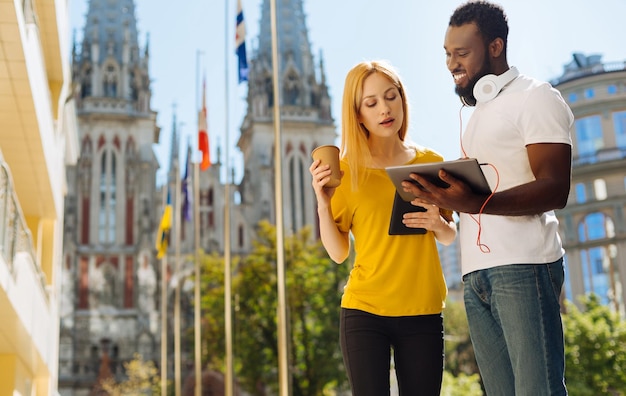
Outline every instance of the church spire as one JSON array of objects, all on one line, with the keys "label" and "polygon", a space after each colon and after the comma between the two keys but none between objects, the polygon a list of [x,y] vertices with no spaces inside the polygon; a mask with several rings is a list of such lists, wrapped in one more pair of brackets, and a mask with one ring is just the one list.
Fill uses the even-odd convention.
[{"label": "church spire", "polygon": [[[276,1],[276,12],[278,20],[277,27],[277,35],[279,42],[278,46],[280,53],[280,74],[284,74],[288,68],[293,67],[301,74],[308,77],[314,74],[310,42],[309,42],[302,0],[293,0],[289,1]],[[271,38],[271,31],[270,0],[263,0],[259,39],[258,58],[268,59],[271,65],[271,51],[272,47]]]},{"label": "church spire", "polygon": [[98,45],[100,49],[96,62],[101,63],[111,57],[121,64],[124,62],[124,53],[130,49],[134,50],[138,48],[137,29],[137,25],[135,17],[135,6],[133,0],[119,0],[115,1],[95,0],[90,0],[87,15],[87,23],[84,30],[84,40],[90,40],[92,45]]},{"label": "church spire", "polygon": [[135,5],[133,0],[90,0],[82,39],[81,52],[73,54],[73,79],[79,83],[81,88],[77,103],[79,112],[101,111],[105,109],[112,113],[123,113],[127,114],[135,112],[145,114],[150,112],[151,89],[148,68],[148,48],[142,53],[139,48],[137,26],[135,15]]},{"label": "church spire", "polygon": [[285,126],[281,129],[280,146],[284,178],[283,201],[291,203],[284,206],[286,232],[294,232],[305,226],[316,227],[314,203],[316,198],[310,187],[310,176],[306,170],[310,165],[310,152],[318,145],[333,144],[336,137],[334,122],[331,113],[331,103],[322,61],[314,61],[308,35],[303,7],[303,0],[281,0],[276,2],[278,50],[278,82],[279,96],[274,93],[274,69],[272,65],[272,56],[270,0],[263,0],[261,14],[258,44],[250,58],[248,81],[248,109],[242,124],[238,145],[244,157],[244,173],[238,188],[244,219],[252,224],[256,224],[262,219],[276,221],[276,193],[267,187],[267,180],[275,180],[274,158],[276,153],[275,131],[271,126],[276,98],[280,98],[280,117]]},{"label": "church spire", "polygon": [[[323,80],[319,81],[310,45],[302,0],[277,1],[277,31],[279,55],[279,77],[280,81],[282,106],[296,106],[310,110],[318,110],[323,121],[332,122],[329,104],[325,99],[328,95],[328,90]],[[261,13],[260,32],[258,39],[258,47],[252,57],[249,78],[248,103],[252,110],[248,115],[254,118],[264,118],[269,116],[274,103],[274,98],[272,80],[272,54],[270,0],[263,0]],[[320,69],[319,78],[325,78],[324,72]]]},{"label": "church spire", "polygon": [[170,150],[171,148],[170,155],[170,169],[172,169],[175,163],[178,163],[179,155],[179,143],[180,145],[179,138],[177,128],[177,119],[175,109],[173,109],[172,132],[171,141]]}]

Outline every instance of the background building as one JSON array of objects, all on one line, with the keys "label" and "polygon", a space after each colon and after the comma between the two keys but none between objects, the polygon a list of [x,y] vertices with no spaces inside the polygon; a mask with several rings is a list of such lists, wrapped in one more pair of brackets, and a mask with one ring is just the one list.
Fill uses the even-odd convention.
[{"label": "background building", "polygon": [[[274,122],[273,115],[274,98],[270,30],[269,0],[261,4],[260,32],[250,53],[245,115],[240,126],[238,145],[243,157],[243,177],[235,182],[234,171],[222,169],[231,166],[219,148],[210,168],[200,173],[198,224],[184,219],[180,177],[194,178],[190,142],[181,141],[175,111],[171,124],[171,152],[166,164],[158,164],[152,148],[161,134],[151,104],[150,52],[147,40],[144,49],[139,46],[134,0],[90,0],[81,44],[75,42],[72,57],[79,123],[80,161],[68,169],[68,189],[63,266],[68,277],[64,280],[61,331],[60,379],[63,395],[86,395],[93,388],[104,361],[113,374],[121,374],[121,364],[137,352],[159,364],[160,326],[159,301],[163,291],[168,302],[168,318],[172,318],[173,288],[194,270],[185,257],[194,250],[194,226],[199,228],[200,247],[207,252],[225,253],[225,202],[229,202],[231,253],[244,254],[251,249],[257,222],[263,219],[275,222]],[[623,114],[617,132],[612,112],[624,112],[624,76],[599,64],[599,58],[578,56],[556,83],[578,118],[575,148],[574,183],[568,206],[558,213],[568,254],[568,298],[596,289],[619,309],[623,311],[622,296],[618,259],[623,248],[624,176],[623,172],[624,130]],[[281,142],[285,231],[291,233],[305,226],[317,227],[315,201],[308,172],[311,150],[318,145],[334,143],[337,136],[323,58],[312,53],[302,0],[278,1],[280,53]],[[169,269],[162,274],[153,249],[156,230],[168,193],[176,216],[168,256]],[[457,245],[441,249],[442,262],[450,288],[460,287]],[[194,324],[189,295],[183,293],[181,327],[190,328]],[[590,117],[600,117],[602,143],[599,147],[597,134],[586,134],[596,121],[580,121]],[[183,345],[183,370],[192,372],[191,346]],[[160,165],[169,169],[166,183],[157,187],[154,176]],[[607,193],[597,195],[596,179],[605,179]],[[168,370],[173,371],[173,346],[169,343]],[[169,290],[161,291],[159,281],[164,276],[168,278]],[[185,158],[179,156],[181,146],[188,146]],[[595,89],[595,96],[585,97],[589,88]],[[201,84],[187,88],[194,93]],[[167,329],[171,341],[172,322]],[[580,187],[587,193],[581,200]]]},{"label": "background building", "polygon": [[[190,166],[190,146],[186,158],[179,158],[180,143],[176,117],[172,121],[172,140],[167,184],[156,187],[156,172],[159,166],[152,147],[158,141],[160,130],[150,106],[151,95],[148,45],[139,49],[134,2],[130,0],[106,1],[90,0],[81,44],[74,43],[72,73],[77,89],[75,96],[81,154],[76,165],[68,167],[68,188],[64,251],[64,268],[68,278],[64,284],[61,323],[60,390],[63,395],[81,396],[90,394],[103,371],[120,377],[125,362],[139,352],[145,360],[160,361],[160,276],[168,277],[168,319],[172,318],[172,288],[193,272],[193,264],[183,258],[194,251],[194,222],[186,220],[181,210],[184,205],[180,179],[187,175],[193,180],[194,167]],[[199,212],[200,247],[207,252],[224,253],[225,183],[229,183],[231,227],[230,241],[232,254],[244,254],[252,248],[256,224],[263,219],[275,222],[274,124],[273,117],[274,95],[272,81],[269,0],[262,3],[261,34],[250,59],[247,102],[248,111],[242,123],[238,145],[244,156],[244,175],[239,183],[219,180],[223,160],[220,150],[211,167],[199,175]],[[318,145],[335,143],[336,135],[322,58],[315,60],[312,54],[301,0],[278,2],[278,12],[281,16],[280,47],[281,113],[284,217],[286,233],[291,233],[305,226],[317,227],[315,198],[308,170],[311,161],[310,152]],[[154,247],[157,226],[168,194],[175,211],[168,258],[168,272],[161,274]],[[181,328],[193,327],[188,295],[182,295]],[[182,352],[184,374],[193,370],[192,345],[185,345]],[[174,371],[173,358],[168,358],[168,371]],[[170,319],[167,334],[174,333]],[[169,345],[170,356],[175,348]]]},{"label": "background building", "polygon": [[68,13],[66,1],[40,0],[39,1],[0,2],[0,286],[0,395],[57,395],[57,385],[59,314],[59,295],[62,278],[62,241],[64,221],[63,200],[67,188],[65,166],[76,162],[78,145],[70,82],[70,65],[68,57]]},{"label": "background building", "polygon": [[624,316],[626,291],[623,286],[626,281],[626,62],[603,63],[600,55],[587,56],[576,52],[572,61],[565,66],[563,75],[551,83],[559,89],[575,115],[575,133],[573,137],[573,165],[572,186],[566,208],[557,212],[566,251],[566,297],[576,303],[578,296],[593,292],[599,296],[602,302]]},{"label": "background building", "polygon": [[76,165],[68,166],[68,193],[65,204],[66,218],[63,266],[68,281],[64,282],[60,332],[59,387],[62,394],[88,395],[100,373],[123,374],[122,363],[132,359],[137,352],[147,360],[156,360],[159,355],[160,335],[158,297],[160,273],[157,269],[154,250],[155,230],[158,223],[157,203],[162,201],[156,190],[155,180],[158,163],[151,146],[158,141],[160,129],[156,126],[156,113],[149,108],[151,98],[148,45],[139,49],[133,0],[107,1],[92,0],[90,4],[82,44],[74,43],[72,54],[72,77],[76,88],[75,97],[77,113],[80,156]]}]

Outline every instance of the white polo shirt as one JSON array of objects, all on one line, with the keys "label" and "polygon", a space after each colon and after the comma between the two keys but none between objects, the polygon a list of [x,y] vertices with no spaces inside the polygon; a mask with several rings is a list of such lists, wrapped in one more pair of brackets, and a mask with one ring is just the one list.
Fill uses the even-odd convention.
[{"label": "white polo shirt", "polygon": [[[573,114],[557,90],[544,82],[520,75],[503,89],[499,95],[491,101],[477,104],[462,137],[463,148],[468,157],[477,158],[479,162],[493,165],[482,167],[492,190],[498,185],[497,191],[502,191],[534,180],[526,150],[526,145],[540,143],[562,143],[570,145],[574,126]],[[478,215],[460,214],[460,237],[463,274],[486,268],[512,264],[549,263],[558,260],[564,253],[558,231],[558,221],[553,210],[540,215],[520,216],[480,215],[480,242],[491,251],[486,254],[477,243],[479,232]]]}]

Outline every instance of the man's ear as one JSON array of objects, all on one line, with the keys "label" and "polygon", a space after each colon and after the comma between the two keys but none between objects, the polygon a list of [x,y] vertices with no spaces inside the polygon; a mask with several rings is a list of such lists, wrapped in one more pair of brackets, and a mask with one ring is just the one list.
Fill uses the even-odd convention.
[{"label": "man's ear", "polygon": [[499,58],[501,55],[504,49],[504,42],[502,38],[496,38],[490,43],[488,47],[489,50],[489,54],[491,58]]}]

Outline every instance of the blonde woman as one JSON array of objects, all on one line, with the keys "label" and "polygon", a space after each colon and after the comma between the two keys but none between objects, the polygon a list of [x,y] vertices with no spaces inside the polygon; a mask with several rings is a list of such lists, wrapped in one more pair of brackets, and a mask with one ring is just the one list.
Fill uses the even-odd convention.
[{"label": "blonde woman", "polygon": [[360,62],[350,70],[345,81],[342,110],[341,160],[342,182],[337,188],[324,187],[330,179],[330,168],[315,160],[310,167],[312,183],[317,199],[321,240],[330,257],[337,263],[345,261],[349,253],[352,234],[356,257],[341,301],[340,344],[353,395],[360,396],[389,394],[390,385],[389,374],[392,349],[400,395],[439,395],[443,368],[443,329],[442,312],[447,291],[435,240],[448,245],[456,238],[456,229],[451,212],[415,199],[415,211],[404,215],[403,223],[410,228],[424,228],[424,234],[388,235],[390,216],[396,190],[386,173],[385,167],[407,164],[442,161],[442,157],[432,150],[407,143],[408,105],[406,94],[398,74],[389,63],[382,61]]}]

